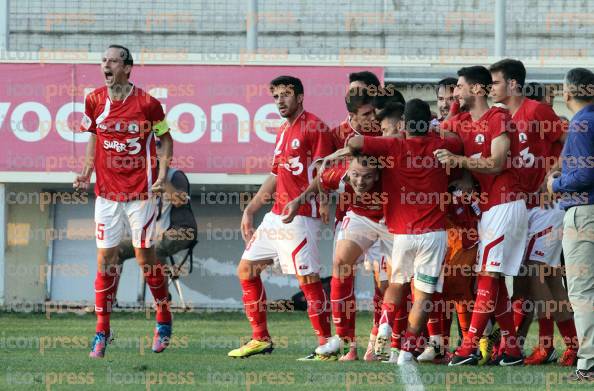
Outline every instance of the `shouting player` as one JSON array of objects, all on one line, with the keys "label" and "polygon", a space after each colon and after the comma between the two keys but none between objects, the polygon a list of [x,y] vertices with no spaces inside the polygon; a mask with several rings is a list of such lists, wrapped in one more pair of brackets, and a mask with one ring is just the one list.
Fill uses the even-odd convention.
[{"label": "shouting player", "polygon": [[[556,323],[568,348],[559,361],[562,365],[571,366],[577,362],[577,339],[573,315],[569,308],[561,303],[569,303],[568,293],[563,286],[560,260],[564,211],[555,204],[546,201],[539,190],[549,169],[561,150],[564,124],[557,116],[550,105],[525,98],[522,93],[526,75],[526,70],[522,62],[514,59],[504,59],[490,66],[493,83],[491,94],[494,102],[505,104],[512,116],[517,131],[512,135],[518,138],[521,160],[516,161],[522,176],[521,184],[523,191],[527,193],[528,219],[528,242],[525,258],[526,274],[515,279],[514,289],[538,304],[545,304],[546,310],[539,315],[539,343],[532,354],[526,358],[525,363],[531,365],[556,361],[558,355],[553,346],[553,319]],[[522,301],[520,300],[516,312],[523,314]],[[523,324],[520,316],[515,328]]]},{"label": "shouting player", "polygon": [[[468,170],[479,183],[481,191],[481,218],[478,226],[480,243],[478,262],[477,293],[469,331],[465,336],[462,345],[458,348],[449,365],[476,365],[480,357],[475,354],[478,339],[482,336],[487,323],[493,313],[500,326],[505,345],[504,354],[497,360],[500,365],[522,365],[523,358],[517,341],[510,301],[505,283],[504,275],[514,276],[518,274],[524,252],[527,233],[527,214],[526,205],[521,193],[519,173],[508,161],[508,153],[513,160],[519,157],[519,143],[513,132],[511,117],[507,111],[497,107],[489,108],[487,101],[492,81],[490,72],[483,66],[472,66],[459,69],[455,95],[459,101],[461,108],[467,110],[443,122],[442,128],[454,131],[460,135],[464,144],[464,156],[441,149],[435,153],[440,161]],[[472,188],[468,177],[462,191]]]},{"label": "shouting player", "polygon": [[[333,151],[329,129],[319,118],[303,109],[304,89],[300,79],[290,76],[280,76],[270,82],[270,91],[281,116],[286,119],[277,135],[272,171],[244,211],[241,224],[241,230],[246,246],[237,270],[242,290],[245,310],[252,329],[252,339],[244,345],[229,352],[227,356],[244,358],[253,355],[273,352],[273,344],[267,328],[266,313],[266,296],[260,275],[265,268],[272,264],[274,259],[279,260],[283,273],[295,274],[308,303],[308,316],[322,346],[330,335],[330,318],[329,305],[319,277],[320,265],[318,242],[320,227],[318,202],[313,199],[301,205],[294,220],[289,225],[282,222],[281,214],[287,203],[296,198],[309,186],[316,174],[317,162]],[[274,193],[276,197],[272,211],[266,214],[257,231],[253,231],[253,215],[272,198]],[[315,354],[306,358],[319,359]]]},{"label": "shouting player", "polygon": [[[105,86],[94,90],[85,99],[85,111],[80,129],[91,133],[87,148],[87,158],[82,172],[75,180],[73,185],[78,190],[88,190],[93,168],[96,173],[96,185],[95,220],[98,268],[95,281],[95,311],[97,316],[96,333],[90,354],[92,358],[104,357],[107,343],[111,340],[110,316],[120,272],[118,246],[125,230],[124,219],[128,220],[131,230],[135,256],[156,302],[157,325],[155,329],[152,350],[157,353],[162,352],[169,344],[172,332],[172,321],[169,307],[167,282],[162,267],[158,262],[153,244],[158,200],[153,196],[162,192],[172,154],[172,141],[161,104],[154,98],[129,82],[133,61],[130,51],[123,46],[111,45],[104,53],[101,65],[101,71],[105,80]],[[155,136],[159,137],[162,147],[157,171],[157,156],[155,148]]]}]

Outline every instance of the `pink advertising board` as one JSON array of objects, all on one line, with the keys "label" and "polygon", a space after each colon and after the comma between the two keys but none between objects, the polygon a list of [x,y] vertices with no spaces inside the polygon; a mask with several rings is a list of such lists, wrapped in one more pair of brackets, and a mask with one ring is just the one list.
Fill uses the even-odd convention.
[{"label": "pink advertising board", "polygon": [[[305,109],[319,115],[329,126],[335,126],[346,117],[344,99],[349,73],[363,69],[353,67],[167,65],[146,65],[133,67],[131,81],[159,99],[164,107],[174,140],[174,164],[189,173],[220,173],[243,174],[268,172],[277,128],[281,121],[268,90],[268,82],[278,75],[289,74],[301,78],[305,87]],[[2,147],[0,151],[0,172],[79,172],[83,160],[87,135],[78,131],[83,109],[84,95],[104,83],[99,64],[0,64],[0,130],[2,134]],[[383,68],[366,68],[383,78]]]}]

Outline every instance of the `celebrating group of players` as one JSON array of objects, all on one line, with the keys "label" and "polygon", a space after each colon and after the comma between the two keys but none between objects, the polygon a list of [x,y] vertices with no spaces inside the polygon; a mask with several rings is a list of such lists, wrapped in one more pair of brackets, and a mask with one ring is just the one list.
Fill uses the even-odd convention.
[{"label": "celebrating group of players", "polygon": [[[251,340],[227,355],[242,358],[273,351],[274,345],[266,324],[266,294],[259,274],[277,261],[285,274],[295,274],[308,304],[308,315],[319,342],[313,353],[300,360],[358,360],[355,326],[356,307],[354,282],[357,266],[363,263],[373,270],[375,286],[373,326],[364,359],[402,364],[419,361],[447,363],[451,366],[485,364],[502,365],[543,364],[560,358],[553,345],[553,321],[557,325],[568,348],[559,360],[562,365],[575,365],[578,345],[573,317],[561,276],[561,235],[564,212],[546,186],[555,177],[568,123],[557,116],[549,103],[527,97],[525,68],[521,61],[506,59],[487,67],[479,66],[462,67],[456,76],[439,81],[436,89],[439,116],[432,115],[428,103],[416,98],[406,102],[393,85],[382,86],[376,76],[369,72],[352,73],[345,101],[349,117],[332,130],[317,117],[303,108],[304,88],[300,79],[283,75],[270,82],[270,90],[281,116],[286,119],[277,134],[272,171],[243,213],[241,228],[246,247],[238,267],[244,305],[253,333]],[[319,274],[321,267],[317,243],[322,221],[328,223],[328,200],[338,192],[330,301],[326,296]],[[539,344],[527,358],[522,348],[536,303],[546,304],[546,310],[539,309]],[[452,317],[457,316],[461,341],[453,354],[448,347]],[[276,202],[256,230],[253,226],[253,214],[273,198]],[[514,276],[514,297],[510,299],[504,276]],[[331,317],[335,326],[335,336],[331,331]]]},{"label": "celebrating group of players", "polygon": [[[375,289],[373,326],[364,360],[406,364],[417,360],[463,365],[491,362],[500,365],[542,364],[559,358],[552,343],[554,321],[568,346],[559,363],[574,366],[578,345],[573,317],[561,277],[561,226],[564,213],[557,201],[548,196],[565,136],[566,123],[557,117],[549,104],[527,98],[524,89],[526,70],[520,61],[506,59],[489,67],[473,66],[460,69],[457,77],[440,80],[436,90],[439,114],[435,119],[427,103],[419,99],[405,100],[392,84],[383,86],[371,72],[352,73],[345,101],[349,117],[334,130],[303,108],[304,89],[300,79],[284,75],[270,82],[270,92],[284,121],[277,134],[272,171],[244,211],[240,228],[247,245],[237,268],[245,309],[253,333],[250,341],[227,355],[242,358],[273,351],[274,345],[266,321],[266,295],[260,275],[263,270],[277,261],[284,273],[295,274],[308,304],[307,313],[320,344],[303,360],[357,360],[355,274],[362,262],[373,271]],[[117,248],[125,229],[124,220],[129,221],[136,258],[157,304],[153,352],[162,352],[169,344],[172,328],[166,277],[154,250],[155,227],[162,210],[154,196],[166,188],[172,141],[160,102],[129,82],[133,61],[129,49],[113,44],[106,51],[100,68],[106,83],[87,96],[81,130],[91,132],[85,167],[74,183],[75,189],[88,189],[92,170],[97,173],[95,216],[99,266],[95,281],[97,325],[90,356],[101,359],[113,334],[110,319],[121,269]],[[338,193],[330,299],[326,295],[319,275],[321,266],[318,244],[321,223],[329,220],[329,198]],[[523,344],[531,318],[530,303],[557,303],[539,311],[539,343],[530,357],[524,357]],[[449,351],[451,320],[456,315],[462,339],[454,354]],[[255,231],[253,227],[254,214],[272,199],[275,204]],[[503,276],[514,276],[513,305]],[[162,143],[157,165],[156,136]],[[335,327],[335,337],[331,331],[331,316]],[[489,95],[496,104],[489,108]]]}]

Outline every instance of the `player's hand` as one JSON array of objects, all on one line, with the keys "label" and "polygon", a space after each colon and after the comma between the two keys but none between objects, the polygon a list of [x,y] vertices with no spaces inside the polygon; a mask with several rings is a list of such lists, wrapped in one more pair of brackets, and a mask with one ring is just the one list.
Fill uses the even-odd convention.
[{"label": "player's hand", "polygon": [[[327,224],[329,223],[329,219],[330,213],[329,214],[330,209],[328,201],[320,200],[319,209],[321,220],[323,224]],[[327,197],[328,196],[324,197],[327,198]]]},{"label": "player's hand", "polygon": [[560,177],[561,176],[561,172],[559,171],[554,171],[556,172],[552,172],[548,177],[547,181],[547,185],[546,185],[548,193],[552,194],[554,193],[553,188],[553,183],[555,179]]},{"label": "player's hand", "polygon": [[242,216],[241,225],[240,225],[242,237],[245,243],[247,244],[251,239],[254,233],[253,222],[253,214],[246,209],[243,214]]},{"label": "player's hand", "polygon": [[163,193],[165,189],[165,180],[161,178],[157,178],[157,179],[153,184],[151,187],[151,191],[154,193],[159,194]]},{"label": "player's hand", "polygon": [[88,190],[90,186],[90,176],[81,175],[77,175],[73,183],[73,188],[77,191],[88,191]]},{"label": "player's hand", "polygon": [[438,149],[434,151],[434,155],[438,160],[440,163],[445,164],[449,166],[453,166],[456,162],[456,158],[457,156],[446,149]]},{"label": "player's hand", "polygon": [[300,206],[300,201],[299,197],[291,201],[286,204],[281,214],[281,221],[286,224],[287,224],[291,223],[297,214],[298,211]]}]

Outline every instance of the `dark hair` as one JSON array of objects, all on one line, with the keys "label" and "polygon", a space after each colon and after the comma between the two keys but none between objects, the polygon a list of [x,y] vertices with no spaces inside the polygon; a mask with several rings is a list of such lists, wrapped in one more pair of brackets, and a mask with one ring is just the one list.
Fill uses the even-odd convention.
[{"label": "dark hair", "polygon": [[274,79],[270,82],[270,87],[271,91],[274,87],[283,86],[287,87],[292,89],[295,95],[300,95],[304,94],[304,88],[302,83],[300,79],[292,76],[283,75],[278,77]]},{"label": "dark hair", "polygon": [[452,77],[447,77],[442,79],[437,83],[435,91],[437,95],[438,94],[441,87],[453,89],[456,87],[457,83],[457,79]]},{"label": "dark hair", "polygon": [[120,49],[123,53],[120,54],[121,59],[122,57],[123,63],[124,65],[128,65],[133,66],[133,58],[129,49],[121,45],[113,44],[108,46],[108,49],[114,48],[116,49]]},{"label": "dark hair", "polygon": [[372,85],[379,89],[380,85],[380,82],[377,76],[373,73],[369,71],[363,71],[359,72],[356,72],[349,74],[349,83],[351,83],[355,81],[362,81],[368,86]]},{"label": "dark hair", "polygon": [[539,102],[544,102],[546,94],[546,87],[544,84],[536,82],[525,83],[523,90],[524,97],[535,100]]},{"label": "dark hair", "polygon": [[401,120],[404,113],[405,105],[399,102],[392,101],[387,104],[383,109],[376,117],[377,121],[381,122],[382,121],[387,118],[395,120]]},{"label": "dark hair", "polygon": [[491,73],[500,72],[502,73],[505,80],[507,81],[511,80],[515,80],[521,89],[525,83],[526,74],[526,70],[524,65],[521,61],[513,59],[503,59],[491,65],[489,69]]},{"label": "dark hair", "polygon": [[492,83],[492,79],[491,74],[488,69],[483,66],[478,66],[474,66],[464,67],[458,70],[457,75],[460,77],[464,77],[466,81],[470,84],[479,84],[484,89],[485,93],[489,93]]},{"label": "dark hair", "polygon": [[373,98],[369,93],[368,88],[362,88],[359,87],[355,88],[351,88],[348,92],[345,97],[345,102],[348,113],[356,113],[359,108],[367,104],[372,104]]},{"label": "dark hair", "polygon": [[381,110],[391,103],[399,103],[404,106],[406,102],[401,92],[396,89],[395,83],[386,83],[385,87],[379,90],[377,95],[374,97],[373,104],[376,109]]},{"label": "dark hair", "polygon": [[589,102],[594,100],[594,73],[585,68],[574,68],[567,72],[565,79],[565,83],[569,90],[569,94],[575,99],[584,102]]},{"label": "dark hair", "polygon": [[405,128],[407,132],[413,135],[423,135],[429,132],[431,117],[431,111],[428,103],[420,99],[415,98],[408,101],[404,109]]}]

